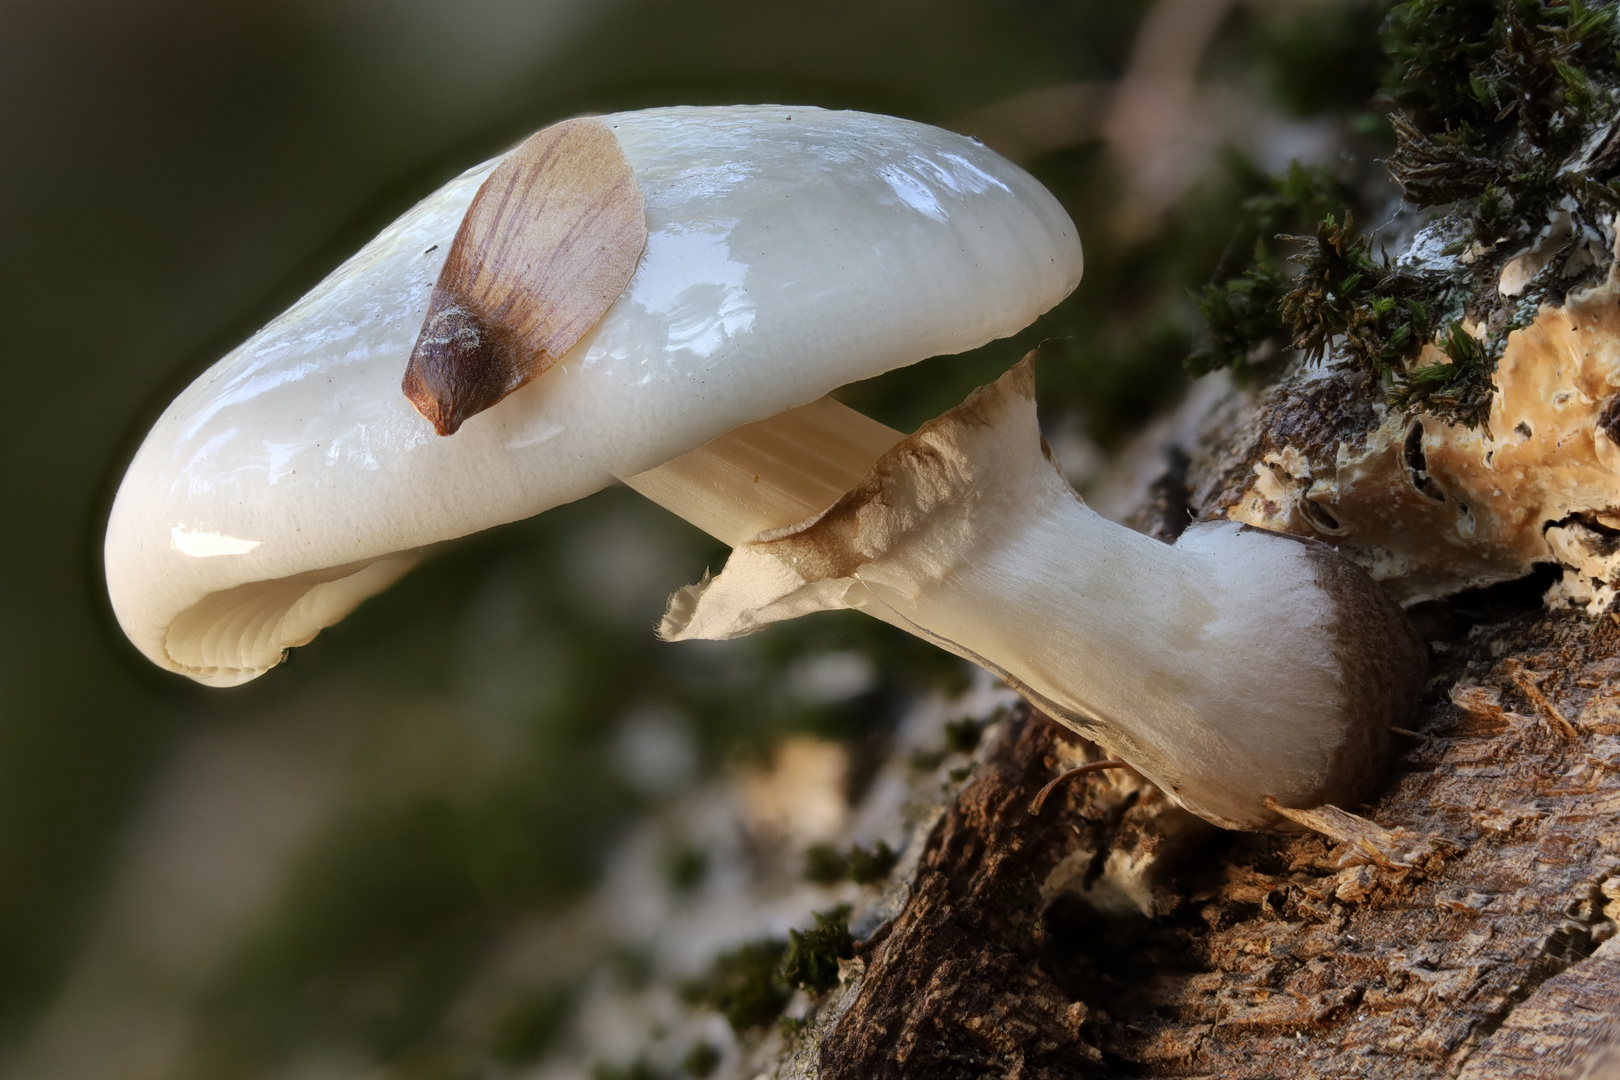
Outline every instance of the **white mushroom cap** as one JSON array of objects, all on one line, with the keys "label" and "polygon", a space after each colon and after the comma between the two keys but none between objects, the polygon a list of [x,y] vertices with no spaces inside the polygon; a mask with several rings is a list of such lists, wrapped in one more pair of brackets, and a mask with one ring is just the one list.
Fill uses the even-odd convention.
[{"label": "white mushroom cap", "polygon": [[725,431],[811,401],[839,386],[935,355],[964,351],[1022,328],[1076,287],[1083,266],[1076,230],[1060,204],[1030,176],[973,140],[906,120],[801,107],[666,108],[608,116],[645,196],[649,241],[626,293],[555,368],[468,423],[456,436],[440,439],[400,392],[400,380],[450,241],[493,160],[467,172],[416,206],[286,312],[203,374],[166,410],[135,456],[114,503],[104,548],[114,611],[128,636],[153,662],[211,685],[234,685],[255,677],[403,573],[425,547],[566,503],[691,450]]}]

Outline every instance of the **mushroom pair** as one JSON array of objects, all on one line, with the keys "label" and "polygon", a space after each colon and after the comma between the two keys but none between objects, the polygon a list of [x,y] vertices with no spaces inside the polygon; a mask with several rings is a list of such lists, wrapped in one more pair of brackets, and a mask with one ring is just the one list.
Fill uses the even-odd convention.
[{"label": "mushroom pair", "polygon": [[[1360,571],[1325,546],[1224,522],[1193,527],[1171,548],[1107,522],[1086,508],[1042,454],[1028,362],[907,438],[823,396],[840,385],[1016,332],[1069,293],[1081,277],[1080,242],[1064,210],[1033,178],[972,140],[919,124],[860,113],[766,107],[659,109],[574,122],[462,175],[412,209],[289,310],[207,371],[169,407],[137,453],[115,501],[105,547],[113,608],[130,639],[155,663],[215,686],[252,679],[406,571],[433,545],[585,496],[618,478],[735,547],[723,573],[676,594],[660,632],[669,638],[734,636],[806,611],[856,606],[987,666],[1048,712],[1124,758],[1193,811],[1229,828],[1276,826],[1268,795],[1285,807],[1359,800],[1376,778],[1390,727],[1405,715],[1421,679],[1422,651],[1401,615]],[[592,175],[585,198],[567,183]]]}]

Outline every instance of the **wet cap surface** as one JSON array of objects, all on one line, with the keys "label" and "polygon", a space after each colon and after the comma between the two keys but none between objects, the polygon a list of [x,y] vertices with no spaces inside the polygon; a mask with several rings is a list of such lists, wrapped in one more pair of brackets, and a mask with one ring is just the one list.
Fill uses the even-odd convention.
[{"label": "wet cap surface", "polygon": [[106,546],[109,587],[125,633],[154,661],[208,683],[227,685],[252,678],[408,567],[389,558],[539,512],[684,453],[731,428],[813,400],[838,386],[934,355],[962,351],[1019,330],[1073,289],[1082,270],[1079,244],[1065,211],[1032,177],[968,138],[894,118],[792,107],[672,108],[608,116],[646,198],[647,252],[624,295],[556,366],[448,438],[439,438],[398,389],[450,239],[492,162],[471,170],[419,204],[283,315],[204,374],[167,409],[135,458],[115,503]]}]

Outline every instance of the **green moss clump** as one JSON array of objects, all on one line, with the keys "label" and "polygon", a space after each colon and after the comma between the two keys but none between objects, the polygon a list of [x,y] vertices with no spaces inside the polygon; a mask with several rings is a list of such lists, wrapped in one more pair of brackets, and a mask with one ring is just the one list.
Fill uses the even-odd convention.
[{"label": "green moss clump", "polygon": [[719,957],[704,978],[686,984],[682,992],[690,1003],[707,1005],[724,1015],[736,1032],[767,1025],[779,1017],[795,987],[821,994],[838,983],[838,960],[854,957],[854,940],[848,928],[849,906],[841,905],[829,912],[814,912],[815,926],[806,930],[790,930],[788,943],[774,938],[748,943]]},{"label": "green moss clump", "polygon": [[495,1060],[508,1065],[522,1065],[539,1058],[560,1031],[571,1010],[572,1002],[565,992],[551,990],[533,992],[522,996],[514,1003],[498,1025],[491,1047]]},{"label": "green moss clump", "polygon": [[721,1051],[709,1042],[699,1042],[690,1049],[683,1059],[682,1067],[687,1076],[701,1079],[711,1075],[719,1065],[722,1059]]},{"label": "green moss clump", "polygon": [[1463,124],[1484,130],[1512,125],[1538,147],[1553,147],[1566,139],[1582,121],[1590,119],[1605,97],[1596,82],[1614,77],[1617,69],[1617,29],[1613,7],[1572,0],[1549,2],[1545,0],[1414,0],[1392,7],[1385,33],[1385,48],[1392,62],[1386,85],[1390,101],[1409,111],[1418,124],[1444,129]]},{"label": "green moss clump", "polygon": [[1314,238],[1297,238],[1306,250],[1294,257],[1301,267],[1294,289],[1281,300],[1281,313],[1293,331],[1296,346],[1304,350],[1308,362],[1321,362],[1335,341],[1347,360],[1389,383],[1408,358],[1415,356],[1433,332],[1425,302],[1432,288],[1416,276],[1399,274],[1371,256],[1369,239],[1355,236],[1353,216],[1347,213],[1342,224],[1331,214],[1323,219]]},{"label": "green moss clump", "polygon": [[1491,398],[1489,374],[1495,363],[1485,344],[1466,332],[1457,321],[1450,324],[1441,348],[1451,362],[1428,364],[1400,374],[1395,381],[1394,400],[1402,409],[1454,416],[1470,426],[1482,425],[1488,416]]},{"label": "green moss clump", "polygon": [[779,975],[778,966],[789,945],[775,938],[745,944],[721,956],[702,979],[687,984],[683,989],[688,1002],[708,1005],[723,1015],[738,1033],[768,1024],[780,1014],[790,995],[790,990]]},{"label": "green moss clump", "polygon": [[803,876],[807,880],[818,884],[829,885],[843,880],[848,870],[848,859],[832,845],[818,842],[805,850],[805,867]]},{"label": "green moss clump", "polygon": [[644,1058],[639,1058],[626,1065],[598,1064],[591,1070],[591,1080],[674,1080],[669,1073],[652,1065]]},{"label": "green moss clump", "polygon": [[1521,156],[1507,163],[1486,156],[1485,137],[1467,122],[1432,136],[1425,134],[1410,118],[1397,114],[1389,117],[1396,139],[1396,149],[1390,160],[1392,176],[1401,187],[1407,200],[1420,207],[1432,206],[1480,196],[1503,178],[1503,174],[1522,175],[1527,168]]},{"label": "green moss clump", "polygon": [[869,884],[887,877],[898,861],[898,854],[883,841],[879,841],[871,850],[857,844],[851,846],[847,853],[841,852],[830,844],[816,844],[806,849],[804,879],[823,885],[831,885],[847,879],[859,884]]},{"label": "green moss clump", "polygon": [[[1614,111],[1620,66],[1620,29],[1615,6],[1572,0],[1414,0],[1389,6],[1379,35],[1388,66],[1377,103],[1396,110],[1388,119],[1394,142],[1388,169],[1411,206],[1445,208],[1441,220],[1455,257],[1474,245],[1476,257],[1506,238],[1535,235],[1558,206],[1573,207],[1578,230],[1620,209],[1620,142],[1587,155],[1595,125]],[[1187,365],[1196,372],[1228,367],[1241,376],[1258,348],[1270,341],[1304,349],[1307,359],[1365,371],[1387,389],[1392,404],[1474,427],[1488,414],[1493,369],[1505,328],[1481,343],[1460,330],[1457,319],[1471,289],[1493,300],[1491,259],[1439,269],[1398,265],[1372,257],[1372,240],[1356,235],[1352,218],[1358,202],[1346,191],[1344,201],[1318,217],[1314,236],[1275,236],[1301,247],[1291,258],[1301,267],[1290,282],[1268,242],[1266,206],[1256,202],[1254,225],[1262,229],[1247,264],[1220,273],[1195,299],[1210,333]],[[1272,211],[1305,210],[1312,194],[1332,195],[1322,184],[1305,184],[1297,168],[1273,183]],[[1410,370],[1412,360],[1444,330],[1438,345],[1452,362]]]},{"label": "green moss clump", "polygon": [[813,912],[816,926],[804,931],[792,930],[788,947],[780,968],[781,976],[789,985],[802,988],[814,993],[825,993],[839,982],[839,960],[853,958],[854,940],[848,928],[849,906],[841,905],[832,912]]},{"label": "green moss clump", "polygon": [[859,845],[855,845],[851,848],[848,858],[850,880],[863,885],[878,881],[888,877],[898,861],[898,854],[883,841],[879,841],[874,848],[869,850]]},{"label": "green moss clump", "polygon": [[1393,63],[1385,84],[1393,102],[1422,116],[1482,120],[1488,117],[1472,86],[1472,73],[1486,62],[1492,51],[1491,39],[1497,16],[1494,3],[1417,0],[1392,7],[1385,31],[1385,51]]},{"label": "green moss clump", "polygon": [[1262,345],[1278,338],[1283,327],[1280,315],[1280,303],[1288,288],[1288,278],[1282,267],[1270,256],[1263,243],[1257,240],[1253,262],[1244,271],[1222,283],[1206,285],[1195,297],[1195,303],[1211,335],[1190,354],[1186,365],[1191,373],[1200,375],[1227,367],[1240,375],[1246,373],[1250,355]]},{"label": "green moss clump", "polygon": [[1248,375],[1251,358],[1266,345],[1286,345],[1290,340],[1280,304],[1291,287],[1288,273],[1273,247],[1276,240],[1288,241],[1285,233],[1305,229],[1330,214],[1342,212],[1350,192],[1327,170],[1307,168],[1295,161],[1280,178],[1253,174],[1245,162],[1230,158],[1227,166],[1239,183],[1253,188],[1255,192],[1242,200],[1231,247],[1252,252],[1245,263],[1218,266],[1213,280],[1192,296],[1209,332],[1188,356],[1184,366],[1196,376],[1225,367],[1241,379]]},{"label": "green moss clump", "polygon": [[957,720],[949,721],[944,725],[944,740],[947,753],[970,753],[977,748],[982,736],[984,725],[970,717]]},{"label": "green moss clump", "polygon": [[672,889],[680,893],[690,892],[703,882],[708,872],[708,856],[702,849],[689,844],[683,844],[668,853],[664,862],[664,873]]}]

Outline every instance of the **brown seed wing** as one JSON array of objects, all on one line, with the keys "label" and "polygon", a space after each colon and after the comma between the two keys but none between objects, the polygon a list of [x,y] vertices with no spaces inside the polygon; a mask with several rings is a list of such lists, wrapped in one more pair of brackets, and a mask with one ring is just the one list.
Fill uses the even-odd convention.
[{"label": "brown seed wing", "polygon": [[643,198],[613,130],[598,119],[567,120],[536,133],[506,158],[484,182],[464,217],[435,287],[427,318],[408,365],[402,389],[416,408],[444,434],[452,434],[468,417],[488,408],[550,367],[596,324],[630,282],[647,238]]}]

